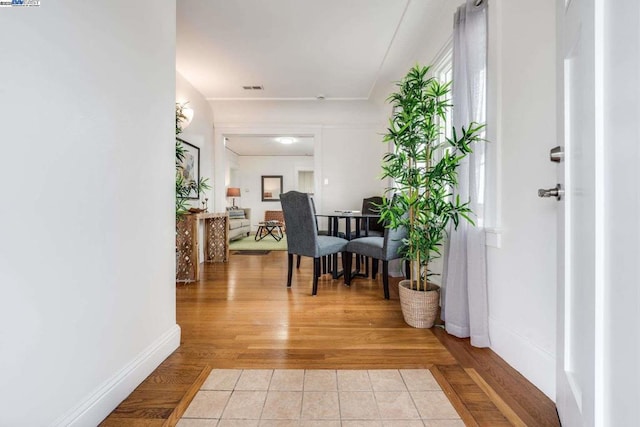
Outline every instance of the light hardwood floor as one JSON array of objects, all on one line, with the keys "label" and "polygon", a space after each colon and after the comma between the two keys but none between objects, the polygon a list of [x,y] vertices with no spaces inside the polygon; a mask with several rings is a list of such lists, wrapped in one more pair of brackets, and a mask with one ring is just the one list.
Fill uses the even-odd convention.
[{"label": "light hardwood floor", "polygon": [[181,346],[167,359],[124,401],[103,421],[102,426],[170,426],[176,423],[212,368],[384,369],[389,368],[429,368],[467,425],[495,426],[508,425],[559,426],[553,402],[490,350],[470,347],[468,340],[453,338],[438,328],[424,330],[411,328],[403,322],[398,300],[383,300],[381,280],[356,279],[348,289],[341,280],[331,280],[329,274],[321,277],[317,296],[311,297],[311,260],[304,257],[300,270],[294,272],[292,288],[286,289],[286,252],[272,252],[264,256],[231,255],[229,264],[204,264],[199,283],[177,286],[177,320],[182,329]]}]

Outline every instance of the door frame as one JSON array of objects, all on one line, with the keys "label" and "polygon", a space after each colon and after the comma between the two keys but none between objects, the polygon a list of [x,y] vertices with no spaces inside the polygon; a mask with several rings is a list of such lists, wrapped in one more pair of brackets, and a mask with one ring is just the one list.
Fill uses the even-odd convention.
[{"label": "door frame", "polygon": [[253,136],[276,135],[288,135],[309,136],[314,138],[314,166],[315,198],[318,210],[322,210],[322,188],[320,179],[322,175],[322,130],[320,126],[301,126],[281,125],[247,124],[220,123],[214,125],[214,181],[213,185],[214,209],[222,212],[227,204],[225,190],[227,184],[226,179],[227,159],[224,139],[234,135]]}]

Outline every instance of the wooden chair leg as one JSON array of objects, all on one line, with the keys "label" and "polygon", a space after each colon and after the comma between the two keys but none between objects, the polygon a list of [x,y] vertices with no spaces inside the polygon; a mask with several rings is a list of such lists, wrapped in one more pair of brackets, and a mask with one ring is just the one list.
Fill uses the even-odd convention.
[{"label": "wooden chair leg", "polygon": [[409,280],[411,275],[411,265],[409,260],[405,260],[405,269],[406,279]]},{"label": "wooden chair leg", "polygon": [[[338,277],[338,254],[336,253],[331,255],[332,261],[332,275],[333,279],[337,279]],[[343,262],[344,264],[344,259]]]},{"label": "wooden chair leg", "polygon": [[374,279],[375,280],[377,275],[378,269],[379,260],[374,258],[372,260],[372,279]]},{"label": "wooden chair leg", "polygon": [[317,295],[318,284],[318,280],[320,273],[320,258],[314,258],[314,262],[313,283],[312,294],[313,296]]},{"label": "wooden chair leg", "polygon": [[[291,287],[292,276],[293,266],[293,254],[289,253],[288,256],[288,270],[287,283],[287,287]],[[298,254],[298,259],[299,261],[300,257]]]},{"label": "wooden chair leg", "polygon": [[297,255],[297,259],[296,268],[298,269],[300,268],[301,256],[299,255]]},{"label": "wooden chair leg", "polygon": [[383,260],[383,272],[382,270],[383,278],[383,284],[384,298],[388,300],[390,298],[389,293],[389,284],[388,265],[388,261]]},{"label": "wooden chair leg", "polygon": [[327,258],[329,257],[323,256],[322,259],[322,274],[326,274],[328,272],[327,267]]},{"label": "wooden chair leg", "polygon": [[347,252],[343,252],[342,254],[343,262],[343,269],[344,273],[343,277],[344,279],[344,283],[346,286],[350,286],[351,278],[351,270],[352,258],[352,254]]}]

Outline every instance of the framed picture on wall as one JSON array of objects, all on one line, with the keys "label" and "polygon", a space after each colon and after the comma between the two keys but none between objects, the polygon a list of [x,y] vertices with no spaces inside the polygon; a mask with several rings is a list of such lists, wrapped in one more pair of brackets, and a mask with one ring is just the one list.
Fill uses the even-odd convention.
[{"label": "framed picture on wall", "polygon": [[[180,171],[186,183],[192,183],[196,186],[200,179],[200,157],[199,148],[182,139],[177,138],[182,144],[184,148],[184,159],[179,163]],[[199,199],[199,195],[196,189],[192,189],[187,199]]]},{"label": "framed picture on wall", "polygon": [[281,175],[278,176],[272,175],[268,176],[262,176],[262,183],[261,187],[262,191],[262,201],[279,201],[279,196],[283,190],[283,176]]}]

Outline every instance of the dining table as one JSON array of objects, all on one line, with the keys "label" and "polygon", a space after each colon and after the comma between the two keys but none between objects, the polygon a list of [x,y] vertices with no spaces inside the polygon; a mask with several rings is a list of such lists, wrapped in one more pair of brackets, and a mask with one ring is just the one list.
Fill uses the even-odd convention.
[{"label": "dining table", "polygon": [[[335,211],[333,212],[316,214],[316,217],[328,219],[328,233],[337,237],[339,229],[339,220],[344,219],[345,221],[345,237],[348,241],[354,238],[363,237],[360,232],[364,231],[364,236],[368,236],[369,225],[370,219],[379,219],[381,215],[375,214],[365,214],[358,211]],[[352,236],[351,228],[352,220],[355,220],[355,235]],[[364,228],[361,227],[364,221]]]},{"label": "dining table", "polygon": [[[379,219],[381,215],[375,214],[363,213],[359,211],[343,210],[337,210],[332,212],[324,212],[315,214],[317,218],[327,218],[328,225],[327,230],[328,234],[334,236],[338,236],[339,232],[339,220],[345,220],[344,237],[346,240],[350,240],[361,237],[368,237],[370,219]],[[368,262],[365,272],[360,272],[360,257],[356,257],[355,270],[351,272],[352,277],[359,276],[368,277]],[[332,278],[337,279],[345,272],[339,270]],[[351,228],[352,222],[355,222],[355,228],[353,234]]]}]

